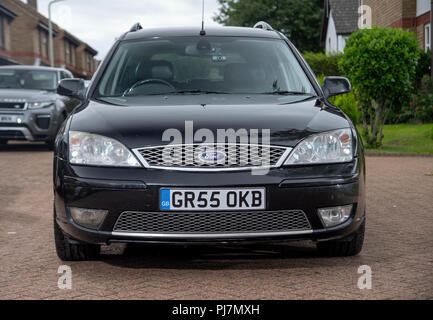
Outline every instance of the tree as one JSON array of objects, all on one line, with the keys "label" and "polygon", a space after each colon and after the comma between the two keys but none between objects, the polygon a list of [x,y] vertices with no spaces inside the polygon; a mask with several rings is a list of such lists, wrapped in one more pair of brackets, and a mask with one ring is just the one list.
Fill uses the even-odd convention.
[{"label": "tree", "polygon": [[323,9],[323,0],[224,0],[218,0],[221,6],[220,11],[214,18],[214,20],[224,25],[251,27],[259,21],[265,21],[272,25],[273,28],[282,32],[295,44],[300,51],[312,51],[316,52],[320,50],[319,46],[319,42]]},{"label": "tree", "polygon": [[347,40],[345,50],[340,62],[341,69],[350,79],[356,89],[356,93],[360,101],[360,111],[364,127],[364,135],[369,146],[374,148],[382,146],[383,132],[383,127],[394,104],[398,102],[401,96],[407,96],[413,91],[420,50],[414,34],[398,29],[375,27],[371,29],[363,29],[351,35]]}]

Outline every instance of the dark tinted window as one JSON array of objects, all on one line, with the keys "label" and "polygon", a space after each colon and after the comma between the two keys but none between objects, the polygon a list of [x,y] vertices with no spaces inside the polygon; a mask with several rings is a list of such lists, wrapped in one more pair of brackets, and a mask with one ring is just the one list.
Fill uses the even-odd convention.
[{"label": "dark tinted window", "polygon": [[247,93],[252,94],[267,93],[277,91],[293,91],[308,94],[315,94],[313,87],[290,49],[283,40],[269,39],[225,37],[180,37],[166,40],[157,39],[137,42],[128,42],[121,44],[106,71],[99,85],[98,93],[100,97],[139,95],[164,94],[181,91],[205,91],[231,93]]}]

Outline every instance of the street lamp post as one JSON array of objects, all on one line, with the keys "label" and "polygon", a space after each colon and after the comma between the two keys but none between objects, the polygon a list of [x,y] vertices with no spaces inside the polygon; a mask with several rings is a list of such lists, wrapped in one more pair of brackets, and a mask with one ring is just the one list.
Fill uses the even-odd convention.
[{"label": "street lamp post", "polygon": [[54,58],[53,39],[52,20],[51,17],[51,6],[55,3],[63,1],[66,1],[64,0],[52,0],[54,1],[50,1],[48,6],[49,20],[49,48],[50,66],[53,67],[54,67]]},{"label": "street lamp post", "polygon": [[433,0],[431,0],[430,13],[430,43],[431,61],[431,77],[433,81],[433,31]]}]

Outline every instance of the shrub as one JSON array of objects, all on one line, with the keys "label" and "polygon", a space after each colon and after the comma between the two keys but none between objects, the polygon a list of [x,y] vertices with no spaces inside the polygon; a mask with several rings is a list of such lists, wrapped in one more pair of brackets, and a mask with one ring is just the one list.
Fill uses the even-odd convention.
[{"label": "shrub", "polygon": [[413,120],[420,122],[433,122],[433,94],[421,93],[423,94],[413,95],[411,102],[407,105],[403,107],[401,115],[399,117],[402,122],[407,122]]},{"label": "shrub", "polygon": [[419,58],[417,67],[416,72],[416,84],[419,85],[425,75],[430,75],[431,71],[431,53],[430,49],[427,53],[420,49],[420,58]]},{"label": "shrub", "polygon": [[[416,74],[414,82],[415,87],[417,92],[426,91],[426,78],[431,82],[430,73],[430,67],[431,61],[430,56],[430,52],[426,53],[425,54],[424,50],[419,49],[419,57],[416,69]],[[389,115],[386,123],[391,124],[402,123],[408,120],[401,115],[407,111],[407,107],[413,99],[413,93],[409,91],[407,92],[403,92],[400,96],[394,103],[391,111]],[[430,90],[433,92],[433,86]],[[414,117],[409,118],[414,120]]]},{"label": "shrub", "polygon": [[305,52],[303,56],[312,69],[316,75],[335,76],[341,75],[338,65],[341,55],[334,55],[328,56],[322,53]]},{"label": "shrub", "polygon": [[[340,66],[343,72],[349,77],[353,84],[360,102],[362,119],[367,144],[371,147],[380,147],[383,139],[383,127],[394,105],[399,100],[400,96],[413,92],[418,59],[420,54],[417,41],[414,34],[398,29],[375,27],[371,29],[363,29],[356,32],[348,38],[343,56],[340,61]],[[366,124],[370,122],[370,128]]]},{"label": "shrub", "polygon": [[352,92],[342,95],[340,95],[330,99],[331,102],[338,107],[351,119],[354,124],[358,124],[359,122],[359,117],[358,104],[356,100],[355,96],[356,95]]},{"label": "shrub", "polygon": [[321,74],[317,76],[317,78],[321,86],[322,85],[323,87],[323,81],[325,77],[323,74]]},{"label": "shrub", "polygon": [[398,116],[398,122],[408,122],[412,121],[419,122],[433,122],[433,83],[430,77],[427,75],[422,78],[419,88],[418,93],[411,95],[406,104],[404,104]]}]

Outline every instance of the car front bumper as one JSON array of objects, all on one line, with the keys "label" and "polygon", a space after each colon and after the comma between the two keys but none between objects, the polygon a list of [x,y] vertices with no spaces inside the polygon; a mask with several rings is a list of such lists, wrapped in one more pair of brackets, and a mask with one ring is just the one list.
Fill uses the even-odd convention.
[{"label": "car front bumper", "polygon": [[[57,222],[70,239],[83,242],[99,244],[119,242],[126,243],[202,243],[273,242],[293,240],[308,240],[321,241],[341,239],[355,232],[365,219],[365,196],[364,161],[357,158],[354,162],[345,164],[312,166],[272,169],[267,176],[254,176],[248,171],[243,172],[201,173],[125,168],[109,168],[73,166],[60,159],[56,159],[55,172],[55,206]],[[145,212],[163,215],[176,215],[176,212],[161,212],[159,205],[159,194],[160,188],[216,188],[246,188],[265,187],[267,196],[267,212],[286,210],[298,210],[304,212],[311,226],[309,230],[278,232],[247,232],[195,233],[115,232],[114,228],[120,216],[126,212]],[[108,210],[109,212],[99,230],[92,230],[81,226],[73,221],[70,211],[70,207]],[[318,208],[327,208],[353,204],[351,217],[343,224],[329,229],[324,226],[317,212]]]},{"label": "car front bumper", "polygon": [[18,121],[15,123],[0,123],[0,139],[13,140],[40,141],[47,141],[52,140],[55,138],[59,125],[58,115],[54,107],[43,109],[31,109],[15,111],[0,109],[0,115],[12,116]]}]

